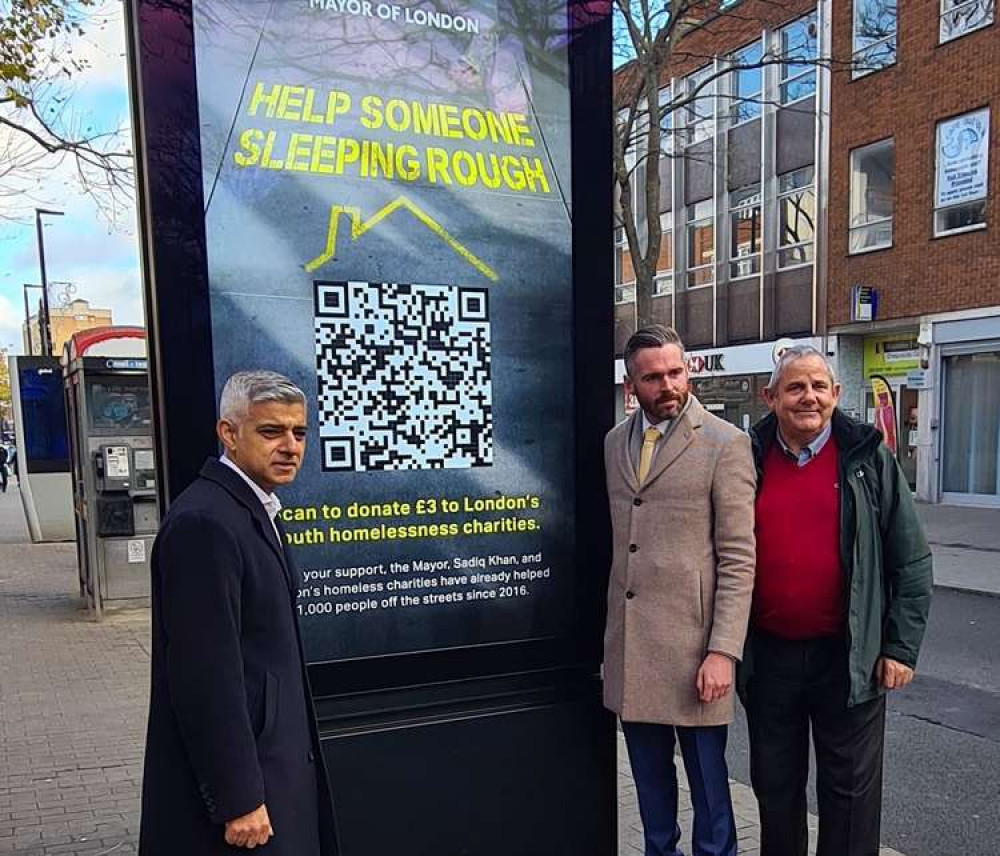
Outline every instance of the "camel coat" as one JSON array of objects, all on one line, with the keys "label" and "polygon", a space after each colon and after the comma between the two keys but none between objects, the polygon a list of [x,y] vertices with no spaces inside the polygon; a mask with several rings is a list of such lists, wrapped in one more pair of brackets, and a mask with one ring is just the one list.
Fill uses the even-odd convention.
[{"label": "camel coat", "polygon": [[725,725],[732,721],[734,692],[709,705],[698,701],[696,674],[708,651],[720,652],[738,660],[742,654],[752,594],[755,558],[754,519],[755,475],[748,435],[706,411],[692,394],[688,406],[658,445],[646,482],[640,487],[635,470],[642,429],[642,410],[608,432],[605,443],[605,463],[613,533],[613,555],[608,594],[608,611],[604,647],[604,704],[626,721],[691,726]]}]

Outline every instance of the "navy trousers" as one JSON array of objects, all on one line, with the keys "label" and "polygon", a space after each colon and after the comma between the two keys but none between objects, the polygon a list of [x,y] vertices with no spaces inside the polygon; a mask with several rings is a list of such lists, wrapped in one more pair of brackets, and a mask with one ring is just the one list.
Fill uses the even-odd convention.
[{"label": "navy trousers", "polygon": [[680,748],[689,783],[694,812],[692,856],[736,856],[737,840],[725,755],[728,732],[727,726],[705,727],[677,727],[659,724],[622,722],[638,798],[645,839],[645,856],[683,856],[679,846],[681,832],[677,821],[678,807],[678,791],[674,761],[675,734]]}]

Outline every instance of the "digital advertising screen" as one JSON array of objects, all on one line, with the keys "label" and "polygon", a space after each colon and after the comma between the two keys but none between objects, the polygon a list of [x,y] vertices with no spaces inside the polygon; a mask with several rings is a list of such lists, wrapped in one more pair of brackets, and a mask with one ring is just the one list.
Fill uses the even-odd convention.
[{"label": "digital advertising screen", "polygon": [[19,362],[18,369],[19,377],[20,403],[24,428],[22,436],[18,438],[20,454],[28,473],[69,472],[69,445],[62,375],[57,363],[53,360],[54,366],[39,366],[27,361]]},{"label": "digital advertising screen", "polygon": [[305,462],[294,484],[280,491],[281,517],[304,581],[297,606],[311,663],[562,636],[571,619],[575,502],[573,286],[571,253],[569,33],[566,3],[457,1],[388,3],[365,0],[195,0],[192,4],[211,323],[216,390],[238,369],[267,368],[289,375],[308,395],[310,428]]}]

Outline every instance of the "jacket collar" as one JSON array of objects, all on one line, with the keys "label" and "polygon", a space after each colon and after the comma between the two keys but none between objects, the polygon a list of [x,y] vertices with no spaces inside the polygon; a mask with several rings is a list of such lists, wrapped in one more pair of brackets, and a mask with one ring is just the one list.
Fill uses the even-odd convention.
[{"label": "jacket collar", "polygon": [[632,488],[637,491],[645,489],[676,460],[692,441],[695,431],[701,428],[704,423],[706,412],[695,396],[691,393],[686,407],[676,419],[663,443],[663,447],[657,451],[645,481],[640,487],[631,456],[630,439],[633,430],[640,430],[642,425],[642,410],[638,410],[631,417],[621,445],[619,463],[625,477]]},{"label": "jacket collar", "polygon": [[[881,440],[881,435],[874,427],[860,422],[847,415],[839,408],[835,408],[832,418],[832,435],[841,453],[842,460],[847,461],[863,450],[876,447]],[[759,470],[764,459],[777,438],[777,419],[774,413],[769,413],[751,428],[750,433],[755,461]]]},{"label": "jacket collar", "polygon": [[207,459],[200,472],[200,476],[221,486],[241,504],[249,510],[260,535],[265,540],[280,562],[290,587],[292,582],[283,548],[279,542],[267,513],[262,504],[248,483],[230,467],[213,458]]}]

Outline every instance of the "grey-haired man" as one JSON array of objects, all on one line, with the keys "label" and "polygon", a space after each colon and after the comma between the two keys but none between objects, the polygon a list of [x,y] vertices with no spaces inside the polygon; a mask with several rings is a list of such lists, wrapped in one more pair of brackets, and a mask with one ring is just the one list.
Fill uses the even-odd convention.
[{"label": "grey-haired man", "polygon": [[171,505],[154,545],[152,559],[152,680],[143,787],[139,853],[143,856],[223,856],[236,847],[266,846],[266,852],[278,856],[317,856],[336,853],[334,822],[298,629],[295,600],[301,579],[285,548],[278,515],[281,505],[273,490],[294,480],[305,452],[306,398],[288,379],[269,371],[235,373],[223,388],[217,432],[225,452],[219,460],[208,459],[199,476]]},{"label": "grey-haired man", "polygon": [[841,388],[825,355],[810,346],[795,346],[781,355],[765,393],[771,413],[750,431],[758,476],[755,514],[756,574],[749,632],[740,676],[749,724],[752,781],[761,811],[761,856],[807,856],[806,795],[810,731],[816,752],[819,825],[818,856],[878,856],[886,691],[905,686],[913,675],[927,619],[931,592],[931,558],[906,481],[877,431],[848,417],[837,408]]}]

